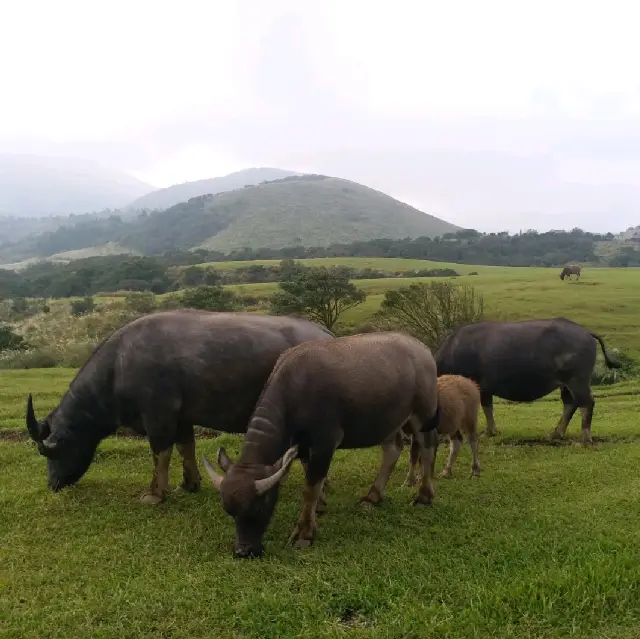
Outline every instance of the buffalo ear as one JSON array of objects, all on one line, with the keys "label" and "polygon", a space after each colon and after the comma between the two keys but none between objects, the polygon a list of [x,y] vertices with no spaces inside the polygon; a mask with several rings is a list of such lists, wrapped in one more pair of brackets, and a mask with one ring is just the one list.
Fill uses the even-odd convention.
[{"label": "buffalo ear", "polygon": [[220,447],[218,451],[217,457],[217,461],[222,470],[226,474],[233,464],[231,460],[227,455],[224,447]]}]

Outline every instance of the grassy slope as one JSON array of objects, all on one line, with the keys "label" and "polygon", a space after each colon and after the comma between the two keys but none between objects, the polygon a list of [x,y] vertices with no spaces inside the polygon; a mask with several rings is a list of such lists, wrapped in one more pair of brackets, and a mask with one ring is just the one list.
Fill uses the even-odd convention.
[{"label": "grassy slope", "polygon": [[[605,337],[608,345],[628,348],[640,355],[640,334],[637,329],[637,318],[640,313],[640,296],[637,289],[640,284],[640,268],[609,268],[585,269],[579,281],[564,282],[559,279],[559,268],[519,268],[465,265],[415,260],[351,258],[300,260],[307,265],[342,264],[358,268],[370,267],[389,271],[425,268],[452,268],[464,276],[453,281],[474,286],[483,293],[489,314],[513,320],[541,317],[563,316],[582,323]],[[357,286],[367,292],[368,298],[365,303],[347,312],[344,317],[345,324],[352,325],[366,321],[379,307],[385,291],[408,285],[415,281],[428,282],[441,278],[424,278],[418,279],[393,278],[356,281]],[[269,294],[277,289],[276,283],[238,285],[231,287],[245,294]],[[215,268],[237,268],[239,264],[248,265],[252,262],[225,262],[209,264]],[[468,276],[473,271],[479,272],[477,276]],[[272,260],[258,263],[277,263]]]},{"label": "grassy slope", "polygon": [[208,205],[212,213],[223,214],[229,210],[234,218],[225,229],[202,242],[202,247],[226,251],[246,247],[272,247],[277,248],[293,245],[323,246],[333,243],[373,239],[383,237],[398,238],[440,234],[457,230],[455,226],[419,211],[380,192],[349,181],[336,178],[319,180],[298,180],[261,185],[246,189],[219,194]]},{"label": "grassy slope", "polygon": [[[376,511],[364,511],[355,503],[375,476],[380,451],[338,452],[329,474],[333,481],[327,514],[320,518],[316,545],[297,553],[285,545],[301,504],[301,471],[297,463],[282,491],[276,514],[266,537],[267,555],[262,561],[242,562],[231,559],[234,526],[208,483],[197,496],[177,492],[158,508],[143,507],[136,499],[150,479],[150,454],[146,443],[112,439],[101,445],[97,459],[77,488],[54,495],[45,488],[45,463],[28,442],[0,442],[2,492],[0,496],[0,630],[6,638],[82,637],[263,638],[298,637],[538,637],[631,638],[640,635],[640,521],[637,507],[639,450],[635,414],[640,386],[627,385],[599,390],[593,433],[609,440],[588,451],[579,447],[535,445],[534,438],[544,436],[560,415],[556,396],[530,405],[497,404],[496,413],[501,433],[495,441],[481,443],[482,478],[469,481],[470,456],[466,444],[458,458],[454,480],[437,480],[435,504],[428,510],[410,506],[413,490],[400,487],[407,467],[405,451],[389,484],[388,500]],[[38,408],[44,413],[62,393],[73,370],[4,372],[0,380],[1,424],[21,425],[26,391],[36,388]],[[200,440],[197,448],[212,458],[221,442],[236,456],[240,439],[226,435],[217,441]],[[174,487],[181,481],[177,454],[170,474]],[[436,468],[442,468],[446,451],[441,447]],[[574,437],[579,426],[574,422],[568,431]],[[532,445],[516,445],[527,437]]]}]

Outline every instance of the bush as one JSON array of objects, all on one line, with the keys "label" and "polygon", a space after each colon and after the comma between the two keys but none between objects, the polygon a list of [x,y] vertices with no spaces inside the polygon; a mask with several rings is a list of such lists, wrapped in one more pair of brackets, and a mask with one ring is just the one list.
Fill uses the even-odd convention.
[{"label": "bush", "polygon": [[59,365],[58,360],[55,354],[49,351],[33,350],[27,351],[5,351],[0,357],[0,369],[24,369],[47,368],[52,368]]},{"label": "bush", "polygon": [[213,311],[230,311],[234,310],[235,304],[235,294],[231,291],[218,286],[205,285],[185,290],[181,298],[181,307]]},{"label": "bush", "polygon": [[124,307],[128,310],[142,315],[150,313],[157,308],[156,298],[154,293],[148,291],[146,292],[133,292],[126,294],[124,302]]},{"label": "bush", "polygon": [[24,338],[20,335],[14,332],[10,326],[4,325],[0,325],[0,352],[16,350],[14,351],[23,350],[27,348]]},{"label": "bush", "polygon": [[610,369],[607,367],[601,352],[599,352],[595,367],[591,379],[591,383],[596,386],[603,385],[611,385],[619,382],[637,377],[640,372],[640,368],[636,360],[626,353],[613,347],[610,351],[611,357],[616,359],[623,365],[618,369]]},{"label": "bush", "polygon": [[87,297],[80,300],[73,300],[70,306],[72,316],[78,317],[83,315],[87,315],[91,313],[95,310],[95,303],[92,297]]},{"label": "bush", "polygon": [[394,291],[387,291],[380,310],[374,317],[374,322],[380,330],[404,330],[419,339],[433,350],[437,349],[447,335],[463,325],[480,321],[484,319],[484,302],[482,294],[475,291],[474,287],[466,285],[456,285],[449,282],[415,283]]}]

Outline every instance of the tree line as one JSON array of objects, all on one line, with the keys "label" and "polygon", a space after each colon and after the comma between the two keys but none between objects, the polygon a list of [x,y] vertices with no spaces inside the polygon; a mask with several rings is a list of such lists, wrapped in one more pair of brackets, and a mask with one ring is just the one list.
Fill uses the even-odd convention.
[{"label": "tree line", "polygon": [[[262,260],[284,260],[331,257],[406,258],[484,265],[527,266],[562,266],[569,262],[596,263],[600,261],[595,252],[596,242],[611,240],[613,235],[597,235],[575,229],[569,232],[559,231],[540,233],[533,231],[512,235],[507,233],[483,234],[473,230],[466,230],[436,238],[423,238],[399,240],[383,239],[324,247],[290,247],[279,249],[247,249],[226,254],[212,251],[170,251],[161,255],[140,257],[116,255],[79,259],[66,264],[43,262],[32,265],[18,272],[0,269],[0,297],[82,297],[100,292],[129,291],[150,291],[158,294],[193,286],[269,282],[280,280],[280,264],[269,266],[255,264],[236,269],[215,269],[215,263],[223,261]],[[363,279],[402,276],[411,277],[456,276],[455,269],[433,269],[421,271],[393,271],[369,268],[349,270],[351,279]],[[610,260],[611,266],[634,266],[640,264],[640,254],[631,247],[623,247]],[[197,266],[204,263],[212,263],[207,266]]]}]

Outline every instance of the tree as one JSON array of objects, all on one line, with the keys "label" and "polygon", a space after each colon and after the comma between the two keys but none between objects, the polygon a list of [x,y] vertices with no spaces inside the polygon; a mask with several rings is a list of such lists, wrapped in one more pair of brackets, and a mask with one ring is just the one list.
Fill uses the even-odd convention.
[{"label": "tree", "polygon": [[280,315],[291,314],[297,314],[306,315],[309,319],[322,323],[331,331],[340,316],[343,312],[360,304],[366,299],[366,294],[349,281],[348,272],[341,268],[328,269],[324,267],[313,267],[297,272],[287,272],[287,278],[279,282],[280,291],[271,296],[270,301],[273,312]]},{"label": "tree", "polygon": [[484,319],[484,302],[482,294],[475,291],[473,286],[452,284],[448,282],[433,282],[429,283],[418,283],[392,291],[387,291],[380,310],[376,315],[374,321],[379,328],[405,330],[418,338],[433,350],[437,349],[448,334],[463,325],[480,321]]},{"label": "tree", "polygon": [[71,314],[77,317],[90,314],[95,310],[95,303],[93,297],[85,297],[87,298],[71,301]]},{"label": "tree", "polygon": [[127,294],[124,301],[124,305],[126,309],[141,314],[147,314],[156,309],[157,305],[154,293],[148,291],[143,292],[132,292]]},{"label": "tree", "polygon": [[24,350],[27,346],[22,336],[15,333],[10,326],[4,325],[0,325],[0,352],[7,350]]},{"label": "tree", "polygon": [[181,307],[213,311],[229,311],[234,310],[235,304],[235,296],[233,292],[220,286],[205,285],[185,290],[181,298]]}]

